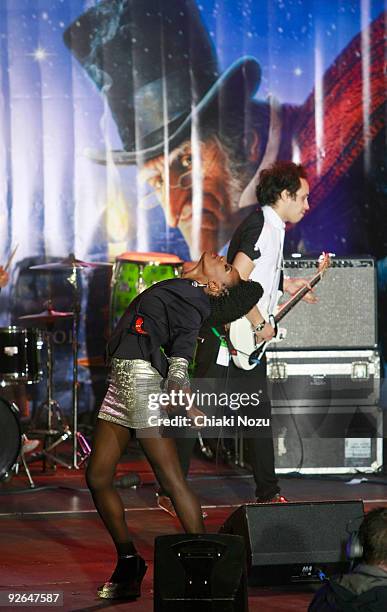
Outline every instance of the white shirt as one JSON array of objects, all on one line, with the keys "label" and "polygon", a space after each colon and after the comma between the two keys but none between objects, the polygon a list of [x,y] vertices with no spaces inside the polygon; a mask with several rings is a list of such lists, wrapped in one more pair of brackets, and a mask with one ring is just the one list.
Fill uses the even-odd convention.
[{"label": "white shirt", "polygon": [[260,283],[264,291],[257,305],[262,315],[267,321],[270,314],[274,314],[278,301],[281,295],[279,288],[283,258],[283,249],[285,233],[285,224],[275,210],[270,206],[263,206],[262,210],[264,217],[264,224],[262,230],[255,243],[254,250],[257,251],[258,258],[253,260],[254,267],[250,275],[251,279]]}]

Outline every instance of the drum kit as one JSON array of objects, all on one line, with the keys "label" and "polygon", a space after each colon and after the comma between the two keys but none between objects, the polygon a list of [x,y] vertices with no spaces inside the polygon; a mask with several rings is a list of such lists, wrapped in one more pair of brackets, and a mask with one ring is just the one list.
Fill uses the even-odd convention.
[{"label": "drum kit", "polygon": [[141,292],[155,283],[180,276],[184,262],[178,257],[171,254],[150,252],[146,253],[126,252],[117,257],[115,265],[113,270],[110,306],[110,322],[112,329],[124,313],[129,303]]},{"label": "drum kit", "polygon": [[[42,452],[44,458],[68,468],[77,469],[85,462],[90,453],[90,447],[85,437],[78,430],[78,366],[104,365],[101,356],[78,359],[78,348],[80,313],[79,273],[91,269],[111,267],[111,263],[81,261],[71,255],[59,262],[31,266],[30,269],[42,273],[69,272],[67,279],[73,290],[71,312],[62,312],[54,310],[51,300],[47,302],[47,309],[38,313],[28,314],[18,318],[22,324],[33,326],[28,328],[13,326],[0,328],[0,386],[27,384],[35,384],[43,379],[43,370],[41,363],[42,348],[46,345],[46,399],[38,411],[47,413],[45,420],[46,428],[35,432],[44,435],[46,443]],[[133,299],[142,291],[156,282],[180,276],[183,268],[183,261],[175,255],[160,253],[142,253],[128,252],[117,257],[113,268],[110,303],[110,322],[112,329]],[[72,320],[72,422],[71,427],[65,424],[58,402],[53,398],[53,331],[55,325],[66,320]],[[22,439],[17,406],[0,397],[0,426],[3,433],[7,432],[0,453],[0,480],[18,466],[18,458],[21,457],[31,485],[34,486],[21,450]],[[72,440],[72,456],[70,464],[57,455],[57,447],[66,440]]]}]

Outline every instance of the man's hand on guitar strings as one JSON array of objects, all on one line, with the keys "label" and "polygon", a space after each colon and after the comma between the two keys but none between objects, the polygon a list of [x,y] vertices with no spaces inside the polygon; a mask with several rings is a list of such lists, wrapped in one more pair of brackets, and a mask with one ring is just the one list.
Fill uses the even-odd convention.
[{"label": "man's hand on guitar strings", "polygon": [[296,294],[301,288],[307,287],[309,290],[302,299],[306,302],[312,304],[317,303],[318,299],[314,292],[313,288],[310,285],[308,280],[304,278],[289,278],[284,280],[284,290],[292,296]]}]

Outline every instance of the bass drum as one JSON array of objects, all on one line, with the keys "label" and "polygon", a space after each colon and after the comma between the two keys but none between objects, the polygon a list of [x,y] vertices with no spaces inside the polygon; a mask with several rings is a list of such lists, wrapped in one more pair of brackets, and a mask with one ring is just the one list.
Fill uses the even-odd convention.
[{"label": "bass drum", "polygon": [[150,252],[145,253],[127,252],[116,258],[112,280],[110,311],[110,319],[111,329],[115,326],[132,300],[141,292],[157,282],[181,276],[183,262],[180,258],[173,254]]},{"label": "bass drum", "polygon": [[0,396],[0,480],[4,478],[13,468],[21,451],[22,437],[21,429],[18,415],[19,411],[16,405],[7,401],[7,400]]}]

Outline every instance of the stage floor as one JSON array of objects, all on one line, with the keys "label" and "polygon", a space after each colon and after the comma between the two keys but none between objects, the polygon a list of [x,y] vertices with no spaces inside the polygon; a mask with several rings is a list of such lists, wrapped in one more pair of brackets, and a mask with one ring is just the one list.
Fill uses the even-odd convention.
[{"label": "stage floor", "polygon": [[[120,466],[118,476],[129,470],[138,471],[143,484],[136,489],[120,489],[126,508],[128,525],[133,533],[137,547],[146,560],[149,567],[143,583],[142,597],[135,602],[108,603],[95,597],[96,588],[108,578],[114,565],[114,550],[109,538],[97,515],[85,483],[83,469],[75,471],[59,468],[54,472],[42,472],[40,461],[30,465],[36,489],[26,490],[28,484],[24,471],[7,483],[0,483],[1,591],[50,592],[61,590],[64,594],[64,610],[73,612],[98,610],[129,609],[134,612],[151,612],[153,608],[153,542],[157,535],[182,532],[178,522],[156,507],[154,478],[137,448],[133,448]],[[190,480],[208,514],[206,524],[208,532],[216,532],[232,511],[245,502],[254,500],[253,480],[247,471],[231,465],[217,464],[200,459],[194,459]],[[368,483],[348,484],[355,476],[346,477],[281,478],[282,493],[292,501],[363,499],[366,511],[379,506],[387,507],[387,477],[368,476]],[[249,588],[249,610],[265,612],[305,612],[313,594],[312,590],[275,589]],[[34,605],[33,610],[48,610]]]}]

